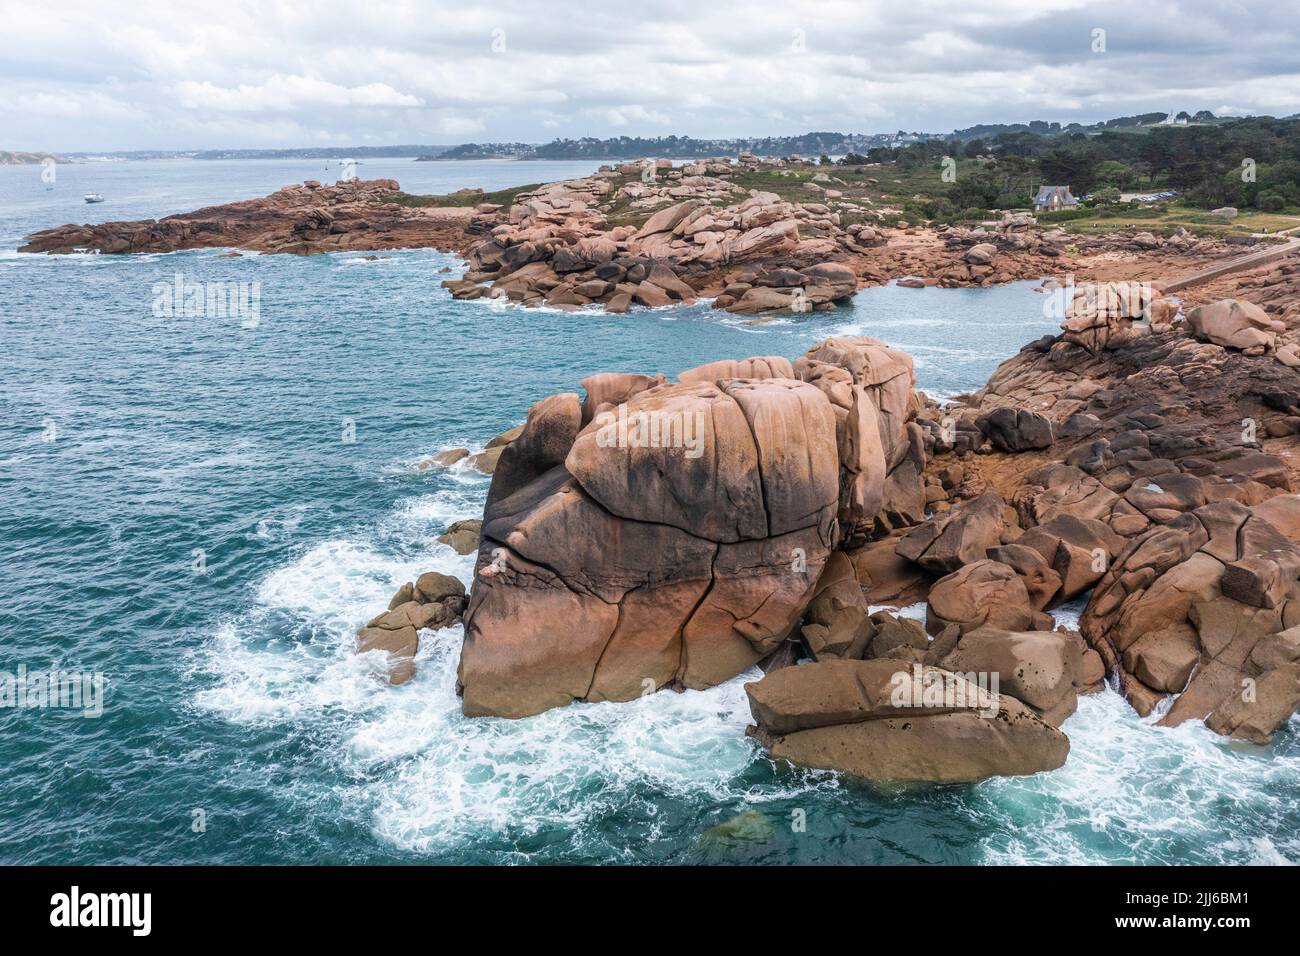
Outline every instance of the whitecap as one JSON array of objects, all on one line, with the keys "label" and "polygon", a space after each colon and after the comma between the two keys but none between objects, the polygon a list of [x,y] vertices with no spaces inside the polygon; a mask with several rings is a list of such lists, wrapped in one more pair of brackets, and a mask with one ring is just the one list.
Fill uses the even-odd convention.
[{"label": "whitecap", "polygon": [[[1300,757],[1291,746],[1258,747],[1219,737],[1198,720],[1170,729],[1142,719],[1120,695],[1110,689],[1080,698],[1078,711],[1061,726],[1072,742],[1069,757],[1061,770],[1026,777],[989,780],[975,788],[970,814],[981,830],[988,832],[981,844],[985,862],[997,864],[1198,863],[1236,864],[1300,859],[1300,842],[1294,836],[1278,844],[1278,833],[1296,833],[1285,821],[1297,817],[1292,785],[1300,771]],[[1294,735],[1297,721],[1280,734]]]}]

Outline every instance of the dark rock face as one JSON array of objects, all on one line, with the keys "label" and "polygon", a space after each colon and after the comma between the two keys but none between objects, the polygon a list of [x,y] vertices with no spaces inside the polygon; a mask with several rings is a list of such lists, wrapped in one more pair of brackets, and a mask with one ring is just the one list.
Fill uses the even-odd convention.
[{"label": "dark rock face", "polygon": [[955,673],[998,674],[998,692],[1010,695],[1028,706],[1054,727],[1076,710],[1077,694],[1088,688],[1084,664],[1086,646],[1077,634],[1059,631],[1012,632],[993,627],[981,627],[945,640],[936,641],[925,658],[927,663]]},{"label": "dark rock face", "polygon": [[[1072,312],[1064,337],[1048,337],[1004,364],[985,389],[941,409],[917,393],[909,357],[865,336],[827,339],[793,363],[778,355],[716,361],[682,372],[674,384],[663,376],[605,373],[584,379],[585,397],[563,392],[536,404],[519,436],[502,448],[487,506],[459,673],[466,714],[523,716],[574,701],[623,700],[662,688],[706,688],[760,663],[766,677],[748,686],[756,725],[751,732],[776,758],[879,780],[967,781],[1059,767],[1069,743],[1055,727],[1110,676],[1142,714],[1177,694],[1162,723],[1202,718],[1218,732],[1262,743],[1290,717],[1300,700],[1300,498],[1291,494],[1291,450],[1300,431],[1300,389],[1285,355],[1201,341],[1180,330],[1178,302],[1146,298],[1138,311],[1089,325]],[[667,301],[690,295],[670,269],[589,247],[568,264],[605,273],[568,284],[573,295],[605,295],[627,279]],[[784,266],[755,271],[727,287],[733,302],[787,295],[814,270]],[[1047,609],[1086,597],[1080,634],[1056,627]],[[926,603],[925,627],[872,605]],[[650,241],[707,213],[702,204],[640,238]],[[502,281],[551,270],[555,258],[526,262]],[[920,688],[916,702],[894,700],[900,673]],[[819,280],[848,287],[842,270],[818,267]],[[987,268],[987,251],[971,247],[968,268]],[[1265,410],[1284,413],[1263,424],[1272,448],[1255,435]]]},{"label": "dark rock face", "polygon": [[1047,417],[1027,410],[1002,407],[978,418],[976,424],[996,449],[1009,452],[1049,448],[1053,441],[1053,424]]}]

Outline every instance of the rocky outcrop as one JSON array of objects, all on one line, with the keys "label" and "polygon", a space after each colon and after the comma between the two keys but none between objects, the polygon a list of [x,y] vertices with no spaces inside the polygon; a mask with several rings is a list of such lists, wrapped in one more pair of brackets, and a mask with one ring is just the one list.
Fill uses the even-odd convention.
[{"label": "rocky outcrop", "polygon": [[992,694],[962,676],[944,670],[890,660],[830,661],[778,670],[746,686],[755,723],[749,732],[776,758],[802,767],[839,770],[869,781],[896,783],[918,782],[971,783],[997,775],[1020,775],[1055,769],[1064,763],[1070,746],[1066,737],[1021,702],[1006,694]]},{"label": "rocky outcrop", "polygon": [[928,598],[926,628],[935,636],[952,626],[962,633],[988,625],[1009,630],[1050,630],[1053,625],[1052,617],[1037,610],[1023,578],[1011,566],[989,559],[982,559],[963,566],[958,570],[938,580],[931,589]]},{"label": "rocky outcrop", "polygon": [[1028,410],[1008,407],[1000,407],[976,419],[976,425],[996,450],[1011,452],[1050,448],[1054,438],[1053,422],[1045,416]]},{"label": "rocky outcrop", "polygon": [[[1300,625],[1299,505],[1292,494],[1300,442],[1300,385],[1282,352],[1300,339],[1284,297],[1294,294],[1300,269],[1284,266],[1250,284],[1283,300],[1259,305],[1225,298],[1187,311],[1176,300],[1141,295],[1131,307],[1119,299],[1103,324],[1079,324],[1084,308],[1067,315],[1062,336],[1032,343],[1000,367],[983,390],[945,409],[923,409],[918,417],[931,458],[925,479],[936,505],[951,509],[910,534],[920,543],[969,500],[994,491],[1014,507],[1021,535],[1008,534],[978,562],[949,548],[949,560],[962,566],[929,587],[927,623],[937,646],[993,625],[1004,631],[1047,631],[1043,610],[1086,597],[1080,630],[1091,649],[1083,655],[1084,685],[1093,686],[1107,673],[1140,713],[1160,712],[1164,725],[1200,718],[1218,732],[1264,743],[1297,709],[1293,626]],[[941,479],[960,467],[960,482]]]},{"label": "rocky outcrop", "polygon": [[1066,315],[1062,325],[1064,340],[1080,346],[1094,353],[1118,347],[1135,335],[1134,325],[1148,316],[1148,308],[1157,294],[1151,283],[1127,282],[1087,283],[1073,290],[1073,295],[1066,308]]},{"label": "rocky outcrop", "polygon": [[836,262],[825,262],[800,270],[788,268],[769,269],[734,279],[722,294],[714,299],[713,307],[737,314],[755,314],[767,312],[790,312],[797,313],[826,310],[852,297],[857,289],[857,277],[849,266]]},{"label": "rocky outcrop", "polygon": [[1091,687],[1084,666],[1084,656],[1088,649],[1078,634],[1061,631],[1010,631],[990,626],[983,626],[964,633],[954,633],[935,642],[926,655],[925,662],[951,672],[998,675],[997,692],[1008,694],[1027,705],[1052,726],[1059,726],[1077,707],[1077,695]]},{"label": "rocky outcrop", "polygon": [[914,391],[915,375],[911,357],[874,338],[858,336],[829,339],[814,347],[795,363],[794,376],[815,386],[825,394],[834,410],[841,479],[839,521],[843,539],[849,543],[863,542],[873,532],[914,524],[924,517],[925,499],[920,477],[925,463],[919,435],[910,423],[918,407]]},{"label": "rocky outcrop", "polygon": [[395,686],[411,680],[415,673],[415,657],[418,650],[420,632],[439,630],[460,622],[466,601],[464,585],[456,578],[436,572],[427,572],[415,581],[404,584],[391,599],[388,610],[378,615],[357,632],[356,653],[381,651],[386,653],[388,681]]},{"label": "rocky outcrop", "polygon": [[368,250],[407,247],[433,247],[446,250],[462,248],[465,228],[473,209],[455,207],[411,207],[388,200],[400,190],[397,181],[384,179],[367,181],[353,180],[324,186],[315,181],[286,187],[266,197],[205,208],[160,219],[58,227],[31,234],[20,252],[71,253],[85,250],[107,254],[168,252],[186,249],[230,246],[270,253],[312,254],[363,249]]},{"label": "rocky outcrop", "polygon": [[1276,348],[1277,334],[1287,330],[1286,324],[1270,317],[1263,309],[1253,303],[1232,299],[1227,299],[1192,309],[1187,316],[1188,327],[1197,338],[1228,348],[1238,349],[1249,355],[1261,355]]},{"label": "rocky outcrop", "polygon": [[521,431],[501,452],[488,497],[460,667],[465,713],[520,717],[577,700],[624,700],[665,687],[706,688],[742,672],[798,638],[815,658],[862,657],[881,628],[889,632],[880,647],[914,644],[919,635],[871,620],[855,562],[838,548],[888,513],[889,486],[912,482],[907,494],[922,499],[919,475],[925,462],[908,420],[917,406],[910,358],[870,338],[827,340],[794,364],[774,355],[719,362],[684,371],[676,385],[659,376],[604,373],[584,379],[585,399],[565,392],[536,403]]},{"label": "rocky outcrop", "polygon": [[952,573],[985,556],[986,552],[1020,532],[1013,522],[1009,526],[1006,506],[999,496],[989,493],[962,503],[948,512],[934,517],[903,536],[896,547],[897,554],[919,564],[928,571],[939,576]]},{"label": "rocky outcrop", "polygon": [[[1122,690],[1140,713],[1149,713],[1165,696],[1178,695],[1161,722],[1172,726],[1189,719],[1211,719],[1211,725],[1233,732],[1244,726],[1250,739],[1264,739],[1288,719],[1300,697],[1283,707],[1299,650],[1288,630],[1300,622],[1300,548],[1265,518],[1237,502],[1221,501],[1197,509],[1134,539],[1102,579],[1080,623],[1084,634],[1119,676]],[[1261,684],[1267,692],[1263,701],[1258,697]]]},{"label": "rocky outcrop", "polygon": [[[774,651],[798,624],[835,542],[838,476],[833,412],[818,389],[789,378],[656,385],[636,393],[614,413],[605,412],[583,426],[577,396],[557,396],[534,407],[523,433],[509,450],[519,453],[505,482],[505,455],[490,492],[459,672],[466,714],[520,717],[579,700],[626,700],[665,686],[707,687],[740,673]],[[566,439],[572,442],[561,461],[555,460]]]}]

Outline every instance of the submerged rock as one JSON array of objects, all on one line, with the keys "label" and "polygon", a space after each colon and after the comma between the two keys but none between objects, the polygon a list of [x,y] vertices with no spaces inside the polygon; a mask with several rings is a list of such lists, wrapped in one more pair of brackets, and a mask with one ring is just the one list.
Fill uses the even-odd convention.
[{"label": "submerged rock", "polygon": [[709,828],[700,837],[701,843],[708,845],[732,845],[740,843],[761,842],[771,839],[775,831],[771,822],[761,811],[749,810]]}]

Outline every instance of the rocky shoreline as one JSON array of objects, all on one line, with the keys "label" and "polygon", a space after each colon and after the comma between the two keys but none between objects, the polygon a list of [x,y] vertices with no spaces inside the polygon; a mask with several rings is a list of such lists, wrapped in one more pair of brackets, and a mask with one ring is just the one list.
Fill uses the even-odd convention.
[{"label": "rocky shoreline", "polygon": [[903,286],[983,286],[1056,274],[1091,280],[1169,277],[1221,259],[1231,251],[1225,243],[1181,233],[1164,238],[1133,230],[1096,238],[1071,237],[1059,229],[1041,229],[1031,214],[1011,213],[977,227],[913,225],[897,219],[896,210],[869,198],[864,190],[813,164],[744,156],[673,166],[666,160],[605,166],[591,176],[509,193],[509,203],[481,201],[487,194],[468,189],[445,197],[408,197],[394,180],[344,181],[328,186],[312,180],[263,197],[151,220],[61,226],[31,234],[19,251],[50,254],[163,252],[219,247],[302,255],[349,251],[431,247],[461,255],[469,265],[463,277],[442,282],[457,299],[500,298],[526,305],[568,309],[595,306],[614,313],[706,298],[718,309],[750,316],[831,309],[859,289],[896,280]]},{"label": "rocky shoreline", "polygon": [[311,179],[303,184],[288,186],[266,197],[209,207],[156,220],[122,221],[91,225],[70,224],[30,234],[19,252],[59,254],[90,252],[105,254],[154,253],[200,248],[229,247],[259,252],[305,255],[345,251],[430,247],[451,251],[459,250],[470,209],[458,207],[412,208],[383,200],[400,189],[395,180],[343,181],[328,186]]},{"label": "rocky shoreline", "polygon": [[[575,701],[627,700],[655,690],[709,687],[759,665],[767,676],[746,686],[755,721],[749,733],[777,759],[879,781],[956,782],[1055,769],[1069,750],[1059,723],[1109,680],[1142,715],[1155,714],[1165,727],[1199,719],[1221,734],[1264,745],[1300,706],[1300,495],[1296,495],[1300,392],[1294,352],[1300,264],[1283,262],[1233,280],[1245,297],[1191,307],[1143,283],[1078,287],[1058,335],[1029,344],[975,394],[940,407],[917,391],[909,357],[867,336],[826,340],[793,363],[776,355],[720,362],[681,372],[674,383],[655,373],[599,373],[533,407],[519,437],[505,445],[489,492],[461,654],[460,685],[466,715],[520,717]],[[650,440],[600,443],[601,419],[616,410],[627,420],[702,421],[703,453],[697,460]],[[1049,611],[1068,601],[1085,601],[1078,631],[1056,626]],[[886,609],[919,601],[926,604],[925,627]]]},{"label": "rocky shoreline", "polygon": [[[1227,250],[1216,241],[1135,233],[1078,241],[1014,214],[979,228],[919,228],[846,209],[834,178],[806,180],[807,202],[736,183],[742,173],[785,169],[746,158],[672,168],[634,164],[517,194],[509,205],[414,206],[395,201],[393,180],[289,187],[269,197],[151,222],[62,227],[33,235],[24,251],[125,253],[227,245],[292,254],[429,245],[463,255],[469,271],[444,283],[454,297],[619,312],[711,297],[714,307],[742,315],[829,310],[867,284],[965,286],[1056,275],[1044,287],[1069,299],[1060,334],[1028,344],[975,393],[941,407],[917,390],[910,356],[866,336],[826,339],[800,357],[764,356],[710,363],[667,378],[660,370],[600,371],[533,405],[523,426],[497,438],[474,464],[493,476],[483,515],[449,529],[447,544],[477,556],[472,588],[433,573],[405,586],[359,636],[358,650],[387,652],[394,684],[410,679],[420,635],[464,621],[459,677],[465,715],[520,718],[577,701],[626,701],[655,691],[708,688],[759,666],[766,676],[749,684],[754,739],[778,759],[881,781],[962,782],[1059,768],[1070,745],[1059,727],[1082,695],[1112,682],[1138,712],[1171,726],[1198,719],[1220,734],[1265,744],[1300,703],[1300,332],[1300,263],[1288,257],[1165,296],[1164,281],[1221,260]],[[1056,626],[1050,611],[1068,601],[1086,601],[1078,631]],[[924,601],[924,627],[895,610]]]},{"label": "rocky shoreline", "polygon": [[[1300,495],[1294,495],[1300,380],[1275,340],[1224,345],[1265,311],[1235,299],[1183,311],[1166,298],[1115,298],[1134,306],[1095,322],[1094,305],[1080,294],[1058,335],[1033,344],[1003,364],[980,393],[940,408],[916,390],[910,357],[870,337],[829,338],[792,363],[778,355],[711,363],[677,375],[601,372],[533,406],[522,429],[501,447],[482,521],[458,675],[466,715],[519,718],[578,701],[626,701],[654,691],[708,688],[759,666],[767,676],[746,685],[754,718],[751,736],[780,760],[888,782],[961,782],[1056,769],[1070,746],[1060,727],[1083,695],[1112,682],[1141,714],[1157,713],[1166,727],[1196,718],[1221,734],[1265,744],[1300,706]],[[641,431],[610,433],[612,422],[658,423],[661,436],[689,419],[697,421],[700,453]],[[1085,600],[1079,631],[1056,626],[1050,610]],[[924,626],[889,609],[919,601],[927,605]]]}]

